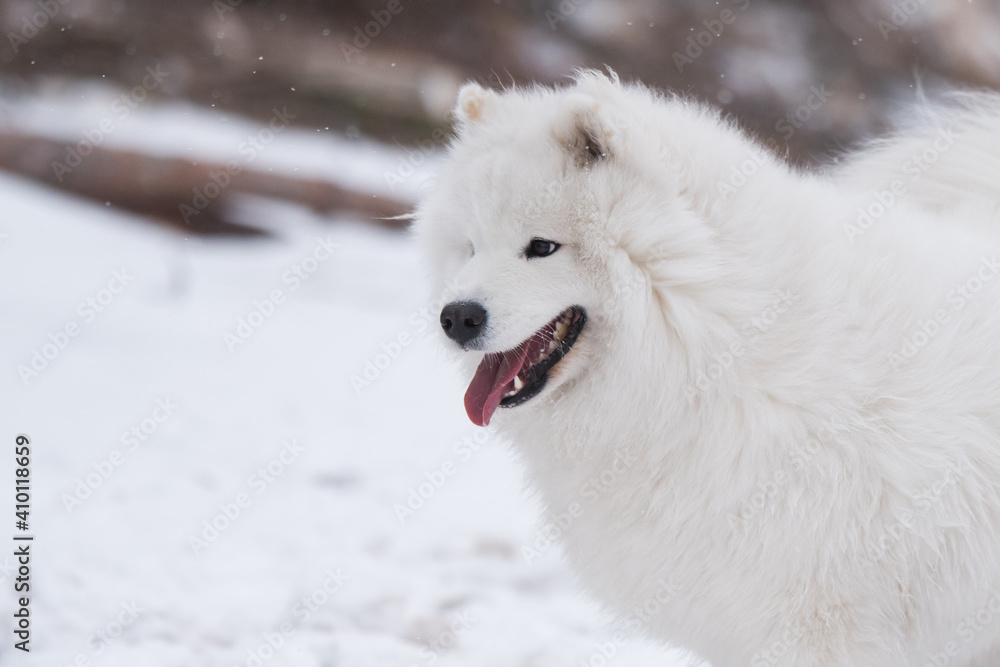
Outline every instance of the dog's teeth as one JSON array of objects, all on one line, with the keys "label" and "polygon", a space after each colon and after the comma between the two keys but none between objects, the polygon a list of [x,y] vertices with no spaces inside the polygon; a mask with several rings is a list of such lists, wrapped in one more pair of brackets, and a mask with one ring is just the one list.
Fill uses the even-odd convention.
[{"label": "dog's teeth", "polygon": [[549,344],[547,351],[544,356],[547,356],[552,352],[558,347],[558,343],[557,339],[552,339]]},{"label": "dog's teeth", "polygon": [[515,391],[510,393],[515,393],[521,390],[524,386],[524,382],[519,376],[515,376],[514,381],[514,387]]},{"label": "dog's teeth", "polygon": [[569,329],[569,326],[565,319],[558,322],[554,335],[554,340],[561,340],[565,336]]},{"label": "dog's teeth", "polygon": [[514,390],[507,392],[504,396],[505,398],[514,396],[517,392],[516,390]]}]

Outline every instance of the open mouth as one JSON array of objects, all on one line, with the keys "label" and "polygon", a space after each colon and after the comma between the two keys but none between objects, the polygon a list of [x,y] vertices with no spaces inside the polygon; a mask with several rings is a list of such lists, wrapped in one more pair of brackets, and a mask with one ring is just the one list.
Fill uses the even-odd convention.
[{"label": "open mouth", "polygon": [[582,307],[572,306],[564,311],[530,337],[511,350],[498,353],[487,353],[480,364],[465,396],[465,405],[467,413],[472,422],[480,426],[488,425],[491,417],[498,407],[513,407],[524,403],[540,393],[546,384],[549,371],[569,352],[585,325],[586,314]]}]

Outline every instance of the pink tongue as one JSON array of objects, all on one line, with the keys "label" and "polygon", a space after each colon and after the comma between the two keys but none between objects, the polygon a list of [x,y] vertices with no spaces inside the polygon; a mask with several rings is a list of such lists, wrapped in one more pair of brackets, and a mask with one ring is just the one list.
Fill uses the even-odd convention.
[{"label": "pink tongue", "polygon": [[513,389],[513,380],[522,367],[532,345],[521,345],[517,349],[499,354],[487,354],[479,366],[467,390],[464,400],[467,413],[471,421],[479,426],[486,426],[505,394]]}]

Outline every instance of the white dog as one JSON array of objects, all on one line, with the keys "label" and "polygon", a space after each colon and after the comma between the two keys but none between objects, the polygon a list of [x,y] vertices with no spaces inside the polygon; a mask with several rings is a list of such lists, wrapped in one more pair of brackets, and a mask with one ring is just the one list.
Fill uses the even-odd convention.
[{"label": "white dog", "polygon": [[925,125],[874,146],[828,175],[794,170],[712,110],[595,72],[582,72],[571,87],[494,91],[467,84],[455,107],[459,131],[434,190],[418,209],[416,230],[438,286],[458,285],[459,294],[441,313],[442,327],[468,365],[467,413],[477,425],[491,424],[515,443],[573,565],[587,586],[632,628],[690,649],[716,667],[791,665],[798,667],[999,667],[1000,653],[1000,101],[972,94],[925,115]]}]

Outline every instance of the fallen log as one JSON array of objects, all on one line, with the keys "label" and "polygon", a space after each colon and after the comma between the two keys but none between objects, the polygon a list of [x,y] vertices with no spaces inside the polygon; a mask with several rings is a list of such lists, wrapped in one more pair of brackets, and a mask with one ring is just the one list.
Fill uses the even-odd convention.
[{"label": "fallen log", "polygon": [[96,147],[73,168],[52,168],[65,157],[65,145],[57,140],[36,136],[0,133],[0,168],[78,195],[125,209],[190,233],[209,235],[266,235],[266,231],[233,219],[230,205],[235,195],[248,194],[299,203],[321,213],[353,213],[375,224],[395,228],[406,227],[405,221],[386,219],[409,212],[411,206],[405,202],[380,195],[355,191],[324,180],[292,177],[245,168],[231,169],[225,164],[159,157],[137,152]]}]

